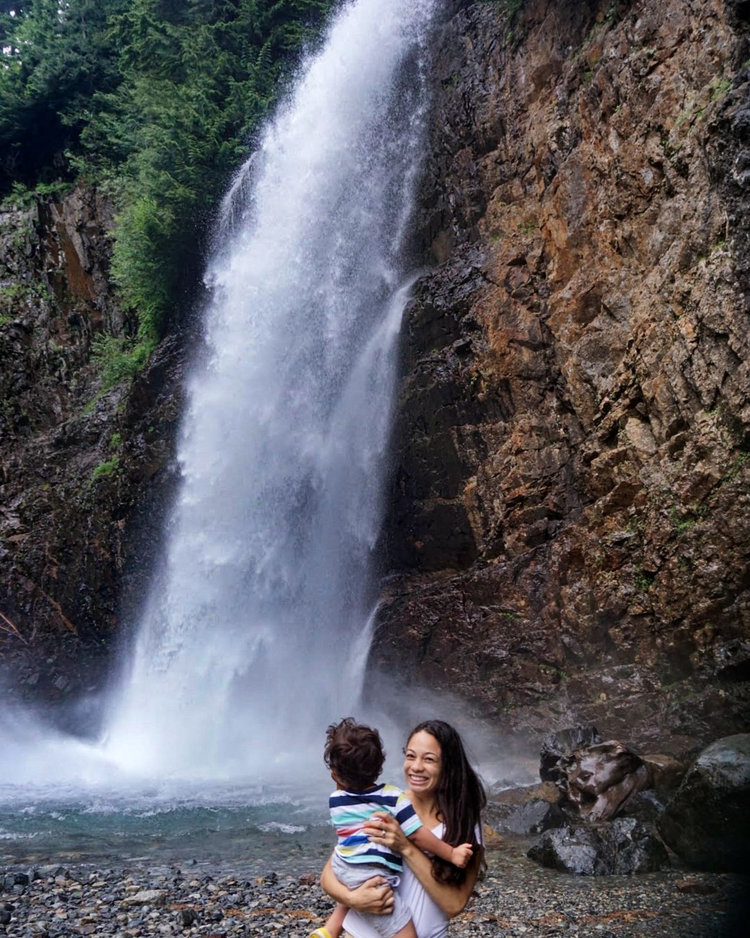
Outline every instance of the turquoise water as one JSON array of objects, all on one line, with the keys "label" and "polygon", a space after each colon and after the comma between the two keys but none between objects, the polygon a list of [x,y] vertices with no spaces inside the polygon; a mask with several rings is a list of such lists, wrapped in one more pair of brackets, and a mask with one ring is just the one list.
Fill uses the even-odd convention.
[{"label": "turquoise water", "polygon": [[85,793],[50,787],[0,786],[0,863],[89,862],[109,866],[139,862],[236,863],[249,872],[300,872],[322,866],[334,840],[328,822],[324,793],[304,796],[278,788],[271,791],[250,784],[198,789],[166,784],[129,792],[98,790]]}]

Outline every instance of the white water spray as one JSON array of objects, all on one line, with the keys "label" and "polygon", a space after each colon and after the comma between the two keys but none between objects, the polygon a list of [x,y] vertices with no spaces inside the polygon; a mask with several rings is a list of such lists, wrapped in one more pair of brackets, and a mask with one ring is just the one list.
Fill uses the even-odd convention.
[{"label": "white water spray", "polygon": [[370,564],[381,521],[382,481],[392,403],[397,335],[408,291],[401,256],[419,163],[424,107],[421,58],[435,0],[360,0],[345,5],[334,22],[322,53],[307,66],[292,98],[277,117],[225,201],[225,226],[207,278],[214,298],[206,312],[206,354],[192,376],[180,448],[181,488],[169,527],[166,555],[147,601],[130,671],[119,694],[105,745],[106,754],[124,768],[146,774],[303,773],[308,770],[294,761],[311,749],[318,762],[326,723],[354,709],[359,695],[373,603]]}]

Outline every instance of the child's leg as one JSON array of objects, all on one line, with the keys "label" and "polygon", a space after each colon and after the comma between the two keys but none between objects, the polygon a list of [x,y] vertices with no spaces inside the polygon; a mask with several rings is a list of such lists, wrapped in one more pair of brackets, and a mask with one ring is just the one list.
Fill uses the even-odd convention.
[{"label": "child's leg", "polygon": [[418,938],[413,922],[411,919],[405,926],[392,936],[392,938]]},{"label": "child's leg", "polygon": [[334,910],[329,917],[322,929],[317,929],[311,934],[310,938],[339,938],[343,931],[343,921],[348,910],[344,905],[337,903]]},{"label": "child's leg", "polygon": [[343,931],[343,921],[348,911],[347,907],[340,903],[337,903],[334,910],[329,917],[325,926],[330,934],[331,938],[339,938]]}]

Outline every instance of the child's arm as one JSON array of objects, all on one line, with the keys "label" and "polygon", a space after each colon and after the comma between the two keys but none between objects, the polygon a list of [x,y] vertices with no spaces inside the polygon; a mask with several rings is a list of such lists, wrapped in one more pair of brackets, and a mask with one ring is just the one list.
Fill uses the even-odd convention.
[{"label": "child's arm", "polygon": [[470,860],[473,852],[472,844],[467,843],[454,847],[439,838],[423,825],[409,836],[409,840],[416,844],[420,850],[434,854],[460,868],[465,868]]}]

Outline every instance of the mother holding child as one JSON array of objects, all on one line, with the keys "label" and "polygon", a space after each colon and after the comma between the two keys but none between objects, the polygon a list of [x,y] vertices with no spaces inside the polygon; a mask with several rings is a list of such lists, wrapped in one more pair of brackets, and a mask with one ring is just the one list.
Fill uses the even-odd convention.
[{"label": "mother holding child", "polygon": [[315,930],[310,938],[339,938],[344,929],[353,938],[446,938],[449,920],[467,905],[484,862],[480,816],[486,802],[483,786],[469,762],[460,737],[453,727],[440,720],[425,721],[416,726],[409,736],[404,751],[405,791],[377,782],[385,758],[379,733],[349,718],[328,727],[324,757],[337,787],[330,800],[331,819],[338,833],[338,843],[323,872],[320,884],[339,903],[323,927]]}]

